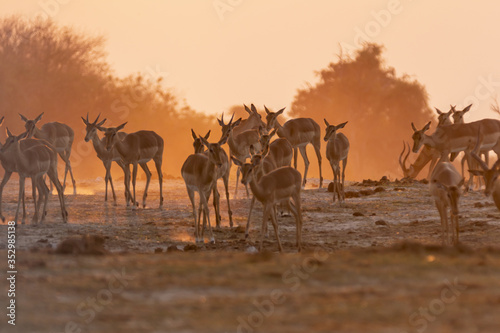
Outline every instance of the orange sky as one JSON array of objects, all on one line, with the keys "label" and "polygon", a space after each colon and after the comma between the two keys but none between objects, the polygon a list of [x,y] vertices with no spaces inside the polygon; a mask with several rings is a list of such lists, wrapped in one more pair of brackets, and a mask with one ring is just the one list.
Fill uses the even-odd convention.
[{"label": "orange sky", "polygon": [[284,0],[123,1],[115,0],[18,0],[0,2],[0,11],[3,15],[20,14],[30,17],[42,13],[50,15],[55,21],[75,27],[82,31],[106,36],[110,63],[119,75],[155,70],[164,74],[166,85],[170,86],[196,110],[219,114],[235,104],[249,103],[264,104],[275,109],[290,105],[297,89],[307,82],[315,82],[314,71],[319,70],[335,59],[341,44],[348,48],[355,45],[362,30],[365,39],[386,45],[385,59],[400,73],[407,73],[425,85],[430,95],[431,105],[446,110],[451,102],[460,106],[474,100],[476,107],[466,121],[496,116],[488,110],[491,99],[500,92],[500,2],[490,1],[473,3],[469,1],[377,0],[351,2],[323,0],[314,1]]}]

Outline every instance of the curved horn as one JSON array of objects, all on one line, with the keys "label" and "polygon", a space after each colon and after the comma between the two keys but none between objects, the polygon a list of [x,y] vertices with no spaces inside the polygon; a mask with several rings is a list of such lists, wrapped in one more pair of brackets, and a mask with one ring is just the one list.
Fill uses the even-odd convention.
[{"label": "curved horn", "polygon": [[402,162],[401,158],[404,154],[406,150],[406,146],[404,140],[403,142],[403,150],[400,155],[399,158],[399,162],[401,167],[404,174],[404,177],[408,177],[409,175],[409,170],[405,165],[408,157],[410,153],[410,150],[408,146],[408,151]]}]

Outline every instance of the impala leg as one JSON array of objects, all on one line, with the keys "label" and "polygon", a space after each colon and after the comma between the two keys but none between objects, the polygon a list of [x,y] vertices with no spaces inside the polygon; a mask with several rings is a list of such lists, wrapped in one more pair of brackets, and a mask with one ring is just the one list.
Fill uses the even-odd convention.
[{"label": "impala leg", "polygon": [[64,223],[68,223],[67,222],[68,213],[65,207],[64,190],[57,176],[57,168],[51,168],[47,173],[50,179],[56,188],[58,195],[58,196],[60,203],[61,210],[63,221]]},{"label": "impala leg", "polygon": [[6,184],[10,178],[13,172],[5,171],[3,178],[0,184],[0,218],[1,218],[3,222],[5,222],[5,218],[2,212],[2,198],[3,190]]},{"label": "impala leg", "polygon": [[228,212],[230,227],[233,227],[232,211],[231,209],[229,195],[229,188],[228,190],[229,184],[229,172],[226,173],[228,174],[224,176],[223,179],[225,189],[227,204],[228,208]]},{"label": "impala leg", "polygon": [[208,227],[210,234],[210,243],[215,244],[215,239],[213,233],[213,232],[210,221],[208,205],[208,201],[210,194],[210,192],[208,192],[208,198],[203,191],[200,191],[200,196],[203,206],[204,214],[205,214],[208,225]]},{"label": "impala leg", "polygon": [[192,207],[192,211],[194,220],[195,236],[195,243],[198,243],[199,239],[199,229],[198,225],[199,225],[197,217],[196,208],[195,204],[194,191],[190,190],[188,186],[187,189],[187,190],[189,198],[191,202]]},{"label": "impala leg", "polygon": [[299,149],[300,153],[303,158],[305,166],[305,169],[303,177],[302,187],[305,187],[307,180],[307,174],[310,162],[309,161],[307,156],[306,147],[300,147]]},{"label": "impala leg", "polygon": [[39,195],[40,199],[42,194],[44,197],[43,207],[41,215],[41,221],[39,222],[43,223],[45,220],[45,219],[47,212],[47,207],[49,190],[44,181],[42,180],[44,179],[39,179],[37,182],[38,186],[37,186],[39,193]]},{"label": "impala leg", "polygon": [[[23,199],[24,195],[25,177],[19,175],[19,189],[18,202],[15,216],[14,220],[16,224],[17,224],[19,212],[20,207],[22,199]],[[24,225],[24,222],[23,223]]]},{"label": "impala leg", "polygon": [[237,197],[237,192],[238,188],[239,180],[241,169],[240,167],[237,167],[236,177],[235,194],[235,200]]},{"label": "impala leg", "polygon": [[293,150],[294,167],[296,169],[297,169],[298,155],[297,147],[294,147]]},{"label": "impala leg", "polygon": [[438,210],[440,217],[441,221],[442,237],[442,241],[443,245],[447,245],[449,237],[448,236],[448,228],[447,209],[446,207],[443,203],[436,201],[436,206]]},{"label": "impala leg", "polygon": [[[35,177],[31,177],[32,189],[32,196],[34,204],[34,212],[32,218],[32,223],[37,225],[38,221],[38,210],[41,204],[40,200],[37,203],[36,189],[37,191],[37,178]],[[39,199],[42,199],[42,195],[40,191],[39,190],[40,197]],[[25,217],[26,216],[23,216],[23,221]]]},{"label": "impala leg", "polygon": [[245,232],[245,238],[248,238],[249,234],[250,223],[252,210],[253,210],[253,206],[255,202],[255,196],[253,196],[251,200],[249,213],[248,215],[246,227]]},{"label": "impala leg", "polygon": [[213,189],[213,204],[215,213],[216,223],[216,228],[219,229],[221,228],[221,224],[220,207],[220,195],[217,188],[216,184],[214,184]]},{"label": "impala leg", "polygon": [[335,200],[336,186],[336,178],[335,165],[333,159],[331,160],[329,160],[331,166],[333,177],[333,192],[332,190],[333,196],[333,203],[335,203],[336,199]]},{"label": "impala leg", "polygon": [[347,163],[347,157],[343,160],[342,161],[342,185],[341,190],[342,198],[342,202],[345,202],[345,171]]},{"label": "impala leg", "polygon": [[321,150],[320,152],[321,142],[319,138],[315,141],[313,145],[317,157],[319,169],[320,177],[320,181],[319,188],[322,188],[323,181],[322,172],[322,166],[321,168],[322,161]]},{"label": "impala leg", "polygon": [[[272,222],[275,233],[275,236],[277,240],[280,253],[281,252],[283,252],[283,249],[280,240],[279,235],[278,226],[276,218],[275,209],[274,204],[273,207],[271,214],[271,222]],[[267,221],[263,222],[267,224]]]},{"label": "impala leg", "polygon": [[[26,220],[27,213],[26,209],[25,190],[23,191],[22,202],[23,213],[22,218],[22,224],[24,224]],[[36,203],[35,201],[35,205],[36,207]]]},{"label": "impala leg", "polygon": [[159,182],[160,197],[160,201],[159,208],[161,209],[163,206],[163,200],[164,202],[163,193],[163,189],[162,191],[163,183],[163,175],[161,167],[162,166],[162,162],[161,158],[157,159],[154,159],[156,169],[157,169],[158,176]]},{"label": "impala leg", "polygon": [[138,203],[136,200],[136,180],[137,176],[138,164],[137,163],[133,163],[132,180],[133,194],[132,192],[133,198],[133,202],[132,209],[134,210],[138,208]]},{"label": "impala leg", "polygon": [[261,238],[259,247],[259,251],[263,251],[262,250],[264,239],[265,230],[267,223],[267,219],[269,218],[269,214],[270,214],[272,210],[270,204],[266,204],[264,205],[263,214],[263,219],[261,227]]},{"label": "impala leg", "polygon": [[70,149],[60,154],[61,158],[65,161],[65,168],[64,183],[63,187],[65,190],[66,182],[66,178],[68,171],[69,171],[72,182],[73,188],[73,194],[76,195],[76,184],[72,171],[71,162],[70,164],[71,147]]},{"label": "impala leg", "polygon": [[144,171],[146,175],[147,181],[146,179],[146,183],[145,190],[143,196],[143,208],[147,207],[146,206],[146,203],[147,193],[149,186],[151,178],[151,174],[152,175],[146,163],[141,163],[140,165],[141,167]]},{"label": "impala leg", "polygon": [[298,252],[301,252],[302,247],[301,244],[301,236],[302,224],[302,220],[300,212],[300,196],[293,196],[294,204],[294,205],[291,204],[289,199],[287,202],[287,206],[294,216],[296,221],[296,245],[298,248]]}]

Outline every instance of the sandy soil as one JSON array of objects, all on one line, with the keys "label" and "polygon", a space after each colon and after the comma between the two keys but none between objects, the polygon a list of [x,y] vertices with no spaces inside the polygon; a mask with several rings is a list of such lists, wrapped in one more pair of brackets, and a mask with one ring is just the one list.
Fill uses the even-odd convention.
[{"label": "sandy soil", "polygon": [[[293,217],[278,217],[280,235],[285,253],[280,255],[272,232],[265,241],[263,253],[256,253],[259,244],[262,213],[260,204],[256,204],[250,238],[245,241],[244,230],[250,201],[240,186],[239,197],[231,200],[235,228],[229,228],[227,210],[222,183],[218,185],[221,192],[222,229],[215,231],[216,244],[194,245],[192,210],[182,180],[167,180],[165,186],[165,206],[159,211],[158,183],[153,179],[147,202],[149,207],[133,211],[124,207],[123,186],[117,183],[118,205],[104,202],[104,183],[99,180],[78,182],[78,195],[66,195],[70,223],[62,224],[56,196],[51,197],[46,224],[41,225],[21,224],[17,229],[17,325],[15,330],[3,321],[0,325],[0,332],[59,332],[496,332],[500,329],[500,251],[496,247],[500,232],[499,210],[480,192],[466,193],[461,200],[460,235],[461,245],[457,248],[441,247],[439,216],[428,193],[428,186],[418,182],[350,183],[346,190],[354,194],[370,194],[346,199],[346,205],[332,204],[332,193],[317,188],[318,181],[312,179],[302,194],[303,206],[303,253],[298,254],[295,245],[295,222]],[[72,235],[102,235],[108,255],[60,255],[51,253],[61,241]],[[3,208],[5,216],[13,218],[17,198],[17,184],[13,182],[6,187]],[[1,227],[0,247],[6,259],[6,224]],[[142,199],[143,184],[138,184],[138,197]],[[234,179],[229,193],[234,194]],[[6,299],[6,287],[1,299]]]}]

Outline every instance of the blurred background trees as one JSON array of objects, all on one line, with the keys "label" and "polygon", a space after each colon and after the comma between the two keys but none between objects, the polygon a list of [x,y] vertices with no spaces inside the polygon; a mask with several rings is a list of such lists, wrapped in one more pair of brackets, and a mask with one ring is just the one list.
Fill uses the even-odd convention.
[{"label": "blurred background trees", "polygon": [[[332,62],[324,69],[318,72],[319,81],[314,85],[298,90],[291,107],[290,117],[309,117],[315,119],[324,130],[324,118],[333,125],[348,121],[346,127],[342,130],[348,137],[351,145],[346,174],[348,179],[360,179],[364,177],[379,178],[384,175],[399,175],[397,158],[402,149],[402,140],[411,140],[412,131],[410,123],[414,122],[418,128],[434,117],[428,105],[428,96],[424,86],[407,75],[397,76],[394,68],[385,65],[382,55],[383,47],[369,42],[352,57],[341,54],[336,62]],[[331,174],[330,167],[327,160],[323,170],[328,178]],[[322,142],[322,151],[327,144]],[[310,163],[315,167],[315,163]]]},{"label": "blurred background trees", "polygon": [[[60,26],[49,20],[25,20],[14,16],[0,19],[0,116],[5,116],[4,126],[16,133],[24,131],[24,123],[19,119],[18,112],[32,119],[44,111],[41,124],[52,121],[64,122],[73,128],[75,133],[72,155],[73,168],[78,178],[103,176],[103,169],[93,150],[92,144],[84,142],[84,125],[80,118],[88,113],[91,121],[99,114],[108,120],[104,126],[115,126],[128,121],[125,130],[130,133],[142,129],[154,130],[166,140],[164,173],[179,176],[182,163],[192,151],[191,127],[201,135],[212,129],[212,141],[220,138],[220,130],[214,116],[195,111],[163,85],[162,77],[139,73],[119,78],[111,69],[106,59],[105,38],[98,36],[90,36],[67,27]],[[375,178],[390,174],[399,175],[397,159],[403,139],[409,140],[411,135],[410,121],[420,126],[433,117],[427,103],[428,97],[424,87],[407,75],[397,76],[394,69],[385,65],[382,55],[382,46],[368,43],[352,57],[341,55],[317,74],[319,79],[317,83],[298,90],[288,115],[292,117],[312,117],[324,128],[323,118],[334,124],[349,121],[343,132],[350,138],[351,146],[347,175],[348,179]],[[248,116],[241,104],[226,110],[226,122],[234,112],[235,118]],[[318,177],[317,164],[310,151],[312,175]],[[264,101],[253,101],[265,119]],[[323,170],[327,178],[332,177],[328,162],[324,159]],[[3,129],[0,133],[0,142],[6,138]],[[326,143],[322,142],[323,156]],[[283,101],[284,107],[289,101]]]}]

